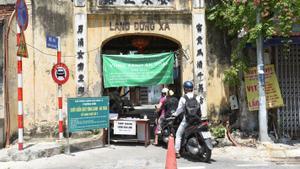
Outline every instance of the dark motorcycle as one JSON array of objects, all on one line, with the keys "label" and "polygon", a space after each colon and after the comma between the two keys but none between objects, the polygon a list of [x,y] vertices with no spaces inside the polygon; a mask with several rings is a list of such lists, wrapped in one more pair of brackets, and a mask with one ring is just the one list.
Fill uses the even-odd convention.
[{"label": "dark motorcycle", "polygon": [[165,144],[169,143],[168,142],[169,137],[172,131],[173,129],[175,133],[183,117],[183,115],[182,114],[177,117],[178,118],[170,119],[170,118],[174,112],[175,112],[178,106],[178,100],[176,97],[172,96],[168,96],[166,101],[164,105],[165,116],[162,120],[161,125],[161,133],[159,136],[159,141],[161,141]]},{"label": "dark motorcycle", "polygon": [[[198,124],[189,125],[185,130],[182,138],[181,147],[181,154],[187,154],[192,157],[198,159],[202,161],[209,162],[211,158],[211,154],[213,147],[211,136],[211,133],[209,132],[208,125],[208,121],[204,121]],[[169,137],[171,133],[175,136],[176,135],[176,131],[180,123],[181,119],[178,119],[174,117],[169,117],[164,120],[162,127],[162,132],[161,137],[164,143],[168,144]]]},{"label": "dark motorcycle", "polygon": [[170,117],[163,119],[162,124],[161,126],[162,130],[161,134],[159,138],[161,138],[158,140],[161,140],[164,144],[168,144],[170,134],[173,133],[173,136],[175,136],[175,134],[180,123],[182,119],[182,116],[178,116],[180,117]]},{"label": "dark motorcycle", "polygon": [[196,158],[201,160],[202,161],[209,162],[211,158],[211,154],[213,147],[211,136],[211,133],[209,132],[208,125],[208,121],[204,121],[197,125],[190,125],[185,129],[181,146],[182,148],[183,153],[186,153],[193,157],[197,157]]}]

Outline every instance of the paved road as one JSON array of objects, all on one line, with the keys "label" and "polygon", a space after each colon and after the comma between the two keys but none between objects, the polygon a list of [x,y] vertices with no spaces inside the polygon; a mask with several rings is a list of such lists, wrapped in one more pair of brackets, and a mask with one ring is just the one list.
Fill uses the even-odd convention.
[{"label": "paved road", "polygon": [[[111,147],[99,148],[73,153],[70,155],[64,155],[64,154],[51,157],[34,160],[26,162],[10,162],[0,163],[0,169],[78,169],[165,169],[166,149],[159,147],[149,146],[146,148],[140,145],[112,145]],[[250,152],[254,155],[251,156],[249,150],[241,149],[235,149],[225,150],[215,149],[213,153],[211,164],[193,161],[188,159],[182,158],[177,161],[178,169],[248,169],[259,168],[263,169],[300,168],[300,163],[286,162],[288,163],[282,162],[279,164],[264,159],[255,154],[260,152]]]}]

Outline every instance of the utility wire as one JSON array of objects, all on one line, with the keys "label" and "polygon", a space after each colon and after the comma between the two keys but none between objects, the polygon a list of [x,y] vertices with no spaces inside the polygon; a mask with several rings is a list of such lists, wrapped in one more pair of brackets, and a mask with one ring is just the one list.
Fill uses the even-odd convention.
[{"label": "utility wire", "polygon": [[[45,52],[40,49],[39,49],[36,47],[35,47],[32,45],[26,42],[26,45],[39,52],[45,55],[50,56],[56,56],[56,54],[50,54]],[[87,54],[98,50],[101,48],[99,47],[96,48],[91,50],[90,50],[84,53],[88,53]],[[70,55],[68,56],[61,56],[64,57],[77,57],[77,55]],[[16,32],[12,30],[12,31],[16,36],[17,33]]]},{"label": "utility wire", "polygon": [[46,53],[39,49],[34,47],[35,46],[29,45],[31,44],[26,43],[26,45],[32,48],[45,55],[52,56],[57,56],[53,54],[50,54]]},{"label": "utility wire", "polygon": [[[50,56],[56,56],[56,54],[50,54],[45,52],[40,49],[39,49],[36,47],[35,47],[32,45],[26,42],[26,46],[27,45],[33,49],[45,55]],[[185,50],[181,48],[182,49],[179,49],[173,52],[179,54],[180,51],[182,51],[184,57],[188,60],[189,60],[189,57],[187,53],[186,52],[187,49]],[[100,49],[100,47],[97,47],[97,48],[90,50],[84,53],[88,54],[91,53]],[[75,55],[65,56],[61,56],[64,58],[68,57],[72,57],[76,58],[77,57],[76,53]],[[17,34],[13,29],[12,31],[15,35]]]}]

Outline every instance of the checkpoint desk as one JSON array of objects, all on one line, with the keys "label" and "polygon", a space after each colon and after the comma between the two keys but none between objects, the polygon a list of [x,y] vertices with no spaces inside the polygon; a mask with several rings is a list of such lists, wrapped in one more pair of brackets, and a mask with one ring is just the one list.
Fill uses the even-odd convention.
[{"label": "checkpoint desk", "polygon": [[110,141],[115,142],[139,142],[144,143],[145,147],[146,146],[150,144],[149,122],[151,121],[149,119],[131,118],[121,118],[119,119],[110,119],[110,125],[112,130],[113,128],[113,133],[112,131],[111,136]]}]

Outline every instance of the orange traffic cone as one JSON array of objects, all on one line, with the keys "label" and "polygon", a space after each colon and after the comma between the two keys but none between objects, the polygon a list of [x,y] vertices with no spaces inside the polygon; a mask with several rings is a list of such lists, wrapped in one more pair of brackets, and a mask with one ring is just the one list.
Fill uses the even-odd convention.
[{"label": "orange traffic cone", "polygon": [[176,156],[174,144],[174,139],[173,135],[170,135],[169,137],[168,146],[167,153],[166,162],[165,169],[177,169],[177,165]]}]

